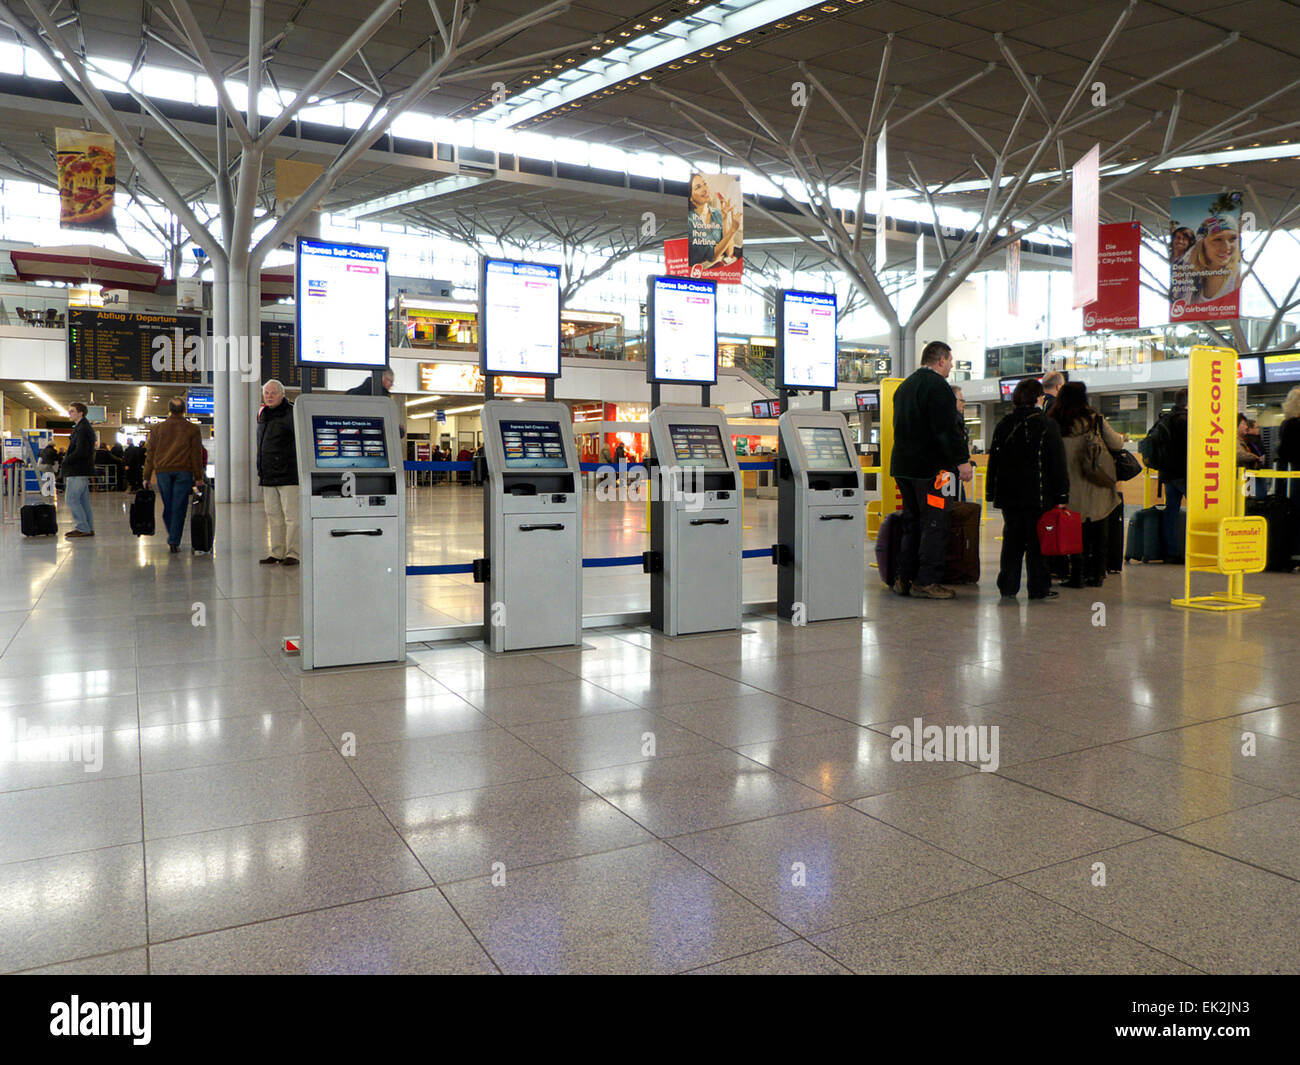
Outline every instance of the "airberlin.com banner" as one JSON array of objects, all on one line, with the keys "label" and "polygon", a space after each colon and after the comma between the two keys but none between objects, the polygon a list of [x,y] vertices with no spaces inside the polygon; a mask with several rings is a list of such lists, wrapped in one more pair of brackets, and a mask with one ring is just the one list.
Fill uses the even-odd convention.
[{"label": "airberlin.com banner", "polygon": [[1083,307],[1085,331],[1135,329],[1139,327],[1140,280],[1139,272],[1140,225],[1137,221],[1100,225],[1099,230],[1097,300]]},{"label": "airberlin.com banner", "polygon": [[1242,195],[1239,191],[1176,197],[1171,199],[1170,222],[1170,322],[1227,320],[1239,317],[1239,295],[1241,279],[1240,226]]},{"label": "airberlin.com banner", "polygon": [[665,241],[665,272],[670,276],[686,276],[736,284],[741,282],[743,267],[743,206],[739,178],[732,175],[706,175],[698,172],[691,175],[687,219],[688,238]]}]

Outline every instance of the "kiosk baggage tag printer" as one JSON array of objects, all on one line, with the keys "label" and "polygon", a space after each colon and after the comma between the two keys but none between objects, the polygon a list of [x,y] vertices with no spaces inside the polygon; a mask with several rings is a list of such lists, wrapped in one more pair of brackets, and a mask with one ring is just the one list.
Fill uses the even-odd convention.
[{"label": "kiosk baggage tag printer", "polygon": [[741,496],[743,484],[725,415],[712,407],[656,406],[649,419],[654,459],[651,481],[651,550],[645,558],[651,577],[651,626],[669,636],[700,632],[738,629],[741,623],[742,531]]},{"label": "kiosk baggage tag printer", "polygon": [[396,406],[390,397],[302,394],[294,405],[293,416],[298,455],[302,541],[302,664],[304,669],[403,660],[406,646],[405,509],[403,462]]},{"label": "kiosk baggage tag printer", "polygon": [[844,415],[831,412],[791,411],[781,415],[778,422],[780,457],[778,461],[778,542],[773,549],[773,561],[778,567],[778,617],[806,622],[862,617],[864,586],[864,505],[863,478]]},{"label": "kiosk baggage tag printer", "polygon": [[487,471],[484,489],[485,557],[475,561],[475,581],[484,583],[484,640],[493,652],[560,646],[581,646],[582,614],[582,511],[580,467],[572,431],[572,414],[565,405],[553,402],[488,401],[481,410]]}]

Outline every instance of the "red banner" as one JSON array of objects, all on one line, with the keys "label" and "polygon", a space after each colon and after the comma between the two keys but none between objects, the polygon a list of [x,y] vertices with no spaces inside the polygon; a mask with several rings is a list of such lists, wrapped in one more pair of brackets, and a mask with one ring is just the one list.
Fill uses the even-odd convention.
[{"label": "red banner", "polygon": [[690,243],[688,237],[664,241],[665,275],[707,279],[723,284],[738,284],[742,283],[743,260],[738,258],[730,264],[718,264],[707,268],[699,264],[692,266],[690,262]]},{"label": "red banner", "polygon": [[1086,331],[1135,329],[1139,327],[1140,280],[1139,272],[1140,226],[1136,221],[1101,225],[1099,231],[1097,286],[1098,299],[1084,306],[1084,327]]}]

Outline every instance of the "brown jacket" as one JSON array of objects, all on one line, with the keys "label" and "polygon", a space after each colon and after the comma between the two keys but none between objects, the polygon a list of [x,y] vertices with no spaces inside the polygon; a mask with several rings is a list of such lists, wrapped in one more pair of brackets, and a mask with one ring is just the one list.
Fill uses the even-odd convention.
[{"label": "brown jacket", "polygon": [[204,472],[200,431],[197,425],[188,421],[183,415],[171,413],[165,421],[154,427],[149,436],[143,478],[147,483],[156,472],[190,472],[197,483],[203,480]]}]

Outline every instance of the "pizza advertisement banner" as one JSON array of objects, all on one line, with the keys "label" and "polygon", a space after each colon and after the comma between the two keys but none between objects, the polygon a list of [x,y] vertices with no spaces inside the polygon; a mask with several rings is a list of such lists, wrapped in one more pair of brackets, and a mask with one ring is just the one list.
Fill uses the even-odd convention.
[{"label": "pizza advertisement banner", "polygon": [[115,185],[115,144],[112,136],[79,130],[56,129],[56,148],[60,201],[60,224],[62,228],[113,232],[115,228],[113,217]]},{"label": "pizza advertisement banner", "polygon": [[1235,320],[1240,314],[1240,291],[1242,268],[1240,235],[1242,194],[1236,190],[1217,193],[1171,198],[1169,239],[1170,279],[1170,322]]},{"label": "pizza advertisement banner", "polygon": [[[691,174],[688,194],[687,239],[665,242],[666,273],[670,276],[685,276],[732,284],[741,284],[743,269],[743,204],[739,177],[725,174],[708,175],[698,172]],[[686,257],[682,263],[681,247],[685,243]]]},{"label": "pizza advertisement banner", "polygon": [[1138,329],[1139,325],[1141,232],[1138,221],[1100,225],[1099,233],[1097,300],[1082,308],[1085,331]]}]

